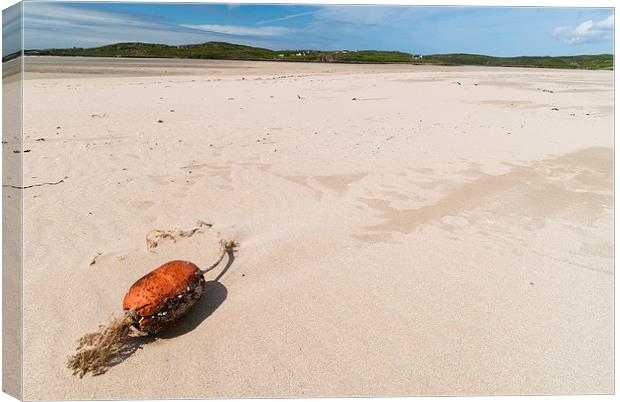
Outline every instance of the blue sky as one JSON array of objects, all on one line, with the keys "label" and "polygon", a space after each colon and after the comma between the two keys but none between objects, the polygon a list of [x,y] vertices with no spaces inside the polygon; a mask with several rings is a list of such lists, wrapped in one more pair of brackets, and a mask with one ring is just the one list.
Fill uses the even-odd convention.
[{"label": "blue sky", "polygon": [[277,49],[365,49],[398,50],[421,54],[462,52],[503,56],[526,55],[563,55],[609,53],[613,52],[613,10],[608,8],[530,8],[387,6],[270,5],[126,3],[42,3],[28,2],[24,4],[25,24],[25,48],[88,47],[118,42],[134,41],[171,44],[199,43],[216,40]]}]

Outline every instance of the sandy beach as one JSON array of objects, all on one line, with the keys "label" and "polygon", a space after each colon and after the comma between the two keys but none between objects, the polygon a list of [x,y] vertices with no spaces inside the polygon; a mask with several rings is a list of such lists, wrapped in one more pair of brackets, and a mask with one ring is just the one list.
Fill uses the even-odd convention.
[{"label": "sandy beach", "polygon": [[[390,65],[346,65],[299,63],[27,57],[24,90],[24,187],[24,204],[24,399],[113,399],[613,393],[613,71]],[[198,306],[180,324],[157,339],[148,339],[125,360],[99,377],[74,378],[65,365],[78,337],[121,313],[122,296],[135,280],[167,260],[186,259],[205,266],[217,258],[219,238],[235,239],[240,247],[218,283],[213,281],[220,271],[207,273],[208,288]],[[175,242],[164,239],[152,253],[147,250],[144,237],[151,229],[190,230],[200,220],[213,224]]]}]

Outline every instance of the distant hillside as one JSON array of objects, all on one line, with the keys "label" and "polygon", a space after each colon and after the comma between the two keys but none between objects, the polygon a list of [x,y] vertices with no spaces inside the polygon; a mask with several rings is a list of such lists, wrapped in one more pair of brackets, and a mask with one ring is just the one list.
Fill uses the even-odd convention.
[{"label": "distant hillside", "polygon": [[2,57],[2,62],[5,62],[10,60],[15,59],[21,56],[21,50],[14,52],[6,55]]},{"label": "distant hillside", "polygon": [[613,54],[589,55],[567,56],[530,56],[508,57],[495,57],[482,55],[464,54],[446,54],[442,55],[436,55],[424,56],[423,63],[433,63],[447,65],[473,65],[490,66],[523,67],[557,68],[566,69],[613,69]]},{"label": "distant hillside", "polygon": [[177,46],[132,42],[114,44],[93,48],[76,48],[33,50],[25,50],[26,55],[80,56],[101,57],[183,58],[204,59],[305,61],[347,63],[402,63],[456,65],[565,68],[580,69],[613,69],[613,54],[554,57],[497,57],[467,54],[430,55],[419,58],[408,53],[395,51],[377,51],[373,50],[353,51],[282,50],[276,51],[268,49],[221,42],[208,42],[200,44],[181,45]]},{"label": "distant hillside", "polygon": [[410,54],[397,52],[374,51],[354,52],[329,52],[310,50],[285,50],[275,51],[267,49],[222,42],[208,42],[201,44],[196,44],[173,46],[161,44],[135,43],[121,43],[92,48],[76,48],[33,50],[26,50],[25,55],[83,56],[98,57],[134,57],[213,59],[254,60],[316,61],[321,62],[397,62],[410,61],[412,58]]},{"label": "distant hillside", "polygon": [[170,58],[195,58],[218,59],[272,59],[277,55],[273,51],[266,49],[220,42],[208,42],[203,44],[174,46],[159,44],[137,43],[120,43],[92,48],[75,48],[53,49],[26,51],[26,55],[37,54],[43,55],[72,56],[111,57],[137,57]]}]

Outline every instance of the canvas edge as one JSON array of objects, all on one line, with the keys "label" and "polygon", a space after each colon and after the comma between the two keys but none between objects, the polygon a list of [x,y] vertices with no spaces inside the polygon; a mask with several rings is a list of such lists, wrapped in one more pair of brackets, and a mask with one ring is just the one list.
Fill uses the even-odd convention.
[{"label": "canvas edge", "polygon": [[[13,46],[5,59],[3,50],[3,97],[2,108],[3,118],[2,141],[2,168],[3,172],[2,203],[2,363],[2,391],[18,399],[23,399],[23,246],[23,188],[23,141],[23,56],[23,3],[19,2],[3,10],[2,14],[3,36],[3,47]],[[15,51],[15,45],[20,48]]]}]

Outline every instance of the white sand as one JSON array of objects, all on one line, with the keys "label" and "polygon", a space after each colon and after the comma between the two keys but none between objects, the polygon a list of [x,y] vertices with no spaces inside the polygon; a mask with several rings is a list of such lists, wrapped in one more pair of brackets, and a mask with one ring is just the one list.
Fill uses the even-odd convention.
[{"label": "white sand", "polygon": [[[25,185],[66,179],[63,183],[25,189],[25,399],[162,398],[601,393],[613,393],[613,228],[612,221],[613,72],[458,67],[348,66],[317,64],[232,62],[161,62],[149,66],[120,64],[115,74],[109,67],[87,67],[93,60],[79,60],[79,67],[59,69],[39,58],[25,82]],[[101,377],[74,378],[64,364],[78,337],[120,311],[122,295],[135,279],[169,259],[184,258],[206,266],[216,257],[218,234],[241,242],[237,257],[219,283],[212,286],[195,311],[163,338],[149,343]],[[164,241],[155,254],[146,252],[144,236],[151,228],[190,229],[198,218],[213,223],[213,228],[174,243]]]}]

